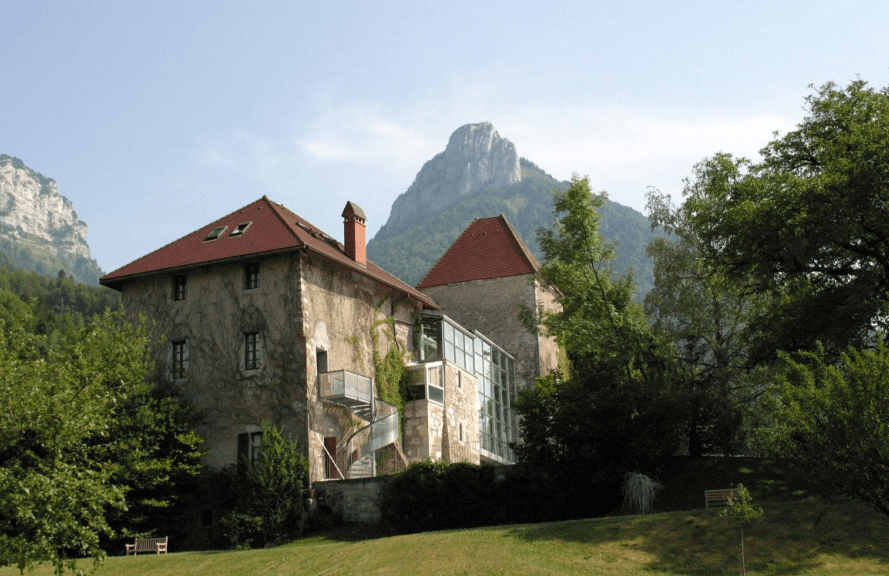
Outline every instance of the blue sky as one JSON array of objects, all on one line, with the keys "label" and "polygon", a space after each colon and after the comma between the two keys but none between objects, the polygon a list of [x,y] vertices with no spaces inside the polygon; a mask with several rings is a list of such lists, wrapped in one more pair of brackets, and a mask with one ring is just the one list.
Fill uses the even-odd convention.
[{"label": "blue sky", "polygon": [[0,152],[21,158],[28,166],[54,179],[90,228],[88,239],[95,259],[108,272],[266,194],[341,239],[341,210],[349,199],[366,209],[370,235],[386,222],[393,200],[407,189],[424,162],[445,148],[449,135],[460,125],[488,120],[527,157],[560,180],[581,172],[614,200],[643,211],[649,185],[678,197],[694,163],[720,150],[753,158],[775,131],[786,132],[802,119],[808,87],[832,80],[844,85],[859,76],[877,88],[889,85],[889,3],[883,1],[587,2],[262,2],[117,1],[46,2],[8,2],[0,10]]}]

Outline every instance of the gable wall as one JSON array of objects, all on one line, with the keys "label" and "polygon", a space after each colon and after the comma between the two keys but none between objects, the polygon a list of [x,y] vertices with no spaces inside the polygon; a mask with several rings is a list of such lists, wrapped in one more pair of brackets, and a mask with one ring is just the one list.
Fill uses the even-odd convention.
[{"label": "gable wall", "polygon": [[391,325],[387,318],[394,317],[397,343],[408,361],[413,352],[412,337],[414,315],[419,312],[421,305],[363,275],[332,264],[321,258],[303,255],[304,266],[300,292],[303,316],[305,356],[308,360],[306,367],[306,379],[310,384],[303,399],[308,411],[309,424],[307,442],[313,481],[323,478],[324,455],[323,442],[326,436],[342,439],[354,430],[350,424],[351,418],[343,408],[320,401],[316,365],[317,350],[327,351],[328,371],[344,369],[364,376],[375,377],[373,357],[375,349],[372,332],[376,333],[376,351],[383,357],[394,344],[388,334]]},{"label": "gable wall", "polygon": [[[175,381],[194,405],[207,416],[197,431],[205,438],[206,464],[217,467],[233,463],[237,460],[237,434],[258,431],[265,418],[283,427],[284,432],[305,441],[305,415],[299,409],[305,398],[305,348],[301,331],[302,303],[292,288],[299,286],[300,262],[296,253],[261,259],[259,289],[244,289],[244,264],[234,263],[205,266],[187,271],[187,297],[183,302],[172,301],[172,274],[160,274],[124,283],[122,290],[125,309],[133,319],[142,313],[154,323],[153,331],[168,341],[155,355],[160,373],[170,378],[172,341],[186,339],[189,359],[186,377]],[[262,366],[257,370],[244,370],[244,332],[259,332],[261,340]]]}]

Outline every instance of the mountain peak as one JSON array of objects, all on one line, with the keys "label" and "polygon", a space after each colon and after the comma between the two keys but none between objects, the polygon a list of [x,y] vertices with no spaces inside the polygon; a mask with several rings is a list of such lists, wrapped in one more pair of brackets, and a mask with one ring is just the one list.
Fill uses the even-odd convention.
[{"label": "mountain peak", "polygon": [[481,192],[488,188],[507,186],[521,181],[519,156],[513,143],[499,135],[492,123],[486,122],[463,125],[451,134],[445,150],[426,162],[407,191],[400,195],[393,205],[389,219],[384,227],[396,226],[440,212],[444,209],[459,202],[465,196]]}]

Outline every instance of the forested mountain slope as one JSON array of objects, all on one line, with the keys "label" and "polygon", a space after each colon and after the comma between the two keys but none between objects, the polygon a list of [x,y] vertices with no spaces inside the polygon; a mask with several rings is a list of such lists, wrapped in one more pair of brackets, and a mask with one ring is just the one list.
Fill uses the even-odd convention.
[{"label": "forested mountain slope", "polygon": [[[405,196],[420,196],[417,183],[430,178],[424,172],[433,172],[441,178],[447,178],[447,169],[429,170],[429,166],[450,153],[446,151],[427,163],[410,189],[394,203],[389,220],[368,244],[368,258],[411,285],[417,284],[473,219],[504,215],[540,261],[544,260],[536,238],[537,228],[553,226],[552,193],[554,189],[566,190],[568,183],[554,178],[527,159],[518,158],[520,178],[486,181],[468,190],[465,181],[437,182],[438,209],[415,201],[407,211]],[[600,211],[600,231],[605,241],[616,244],[615,270],[622,275],[633,270],[640,300],[653,285],[652,264],[645,251],[652,234],[648,219],[634,209],[606,200]],[[480,150],[464,150],[452,154],[468,165],[485,164],[484,147]]]}]

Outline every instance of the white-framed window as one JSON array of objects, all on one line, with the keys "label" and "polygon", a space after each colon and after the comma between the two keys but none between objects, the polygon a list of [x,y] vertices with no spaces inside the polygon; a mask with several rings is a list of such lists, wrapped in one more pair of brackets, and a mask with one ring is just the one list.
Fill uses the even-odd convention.
[{"label": "white-framed window", "polygon": [[419,400],[426,399],[441,404],[445,404],[444,373],[444,367],[441,361],[417,366],[408,366],[407,373],[408,380],[412,386],[409,393],[412,400]]}]

